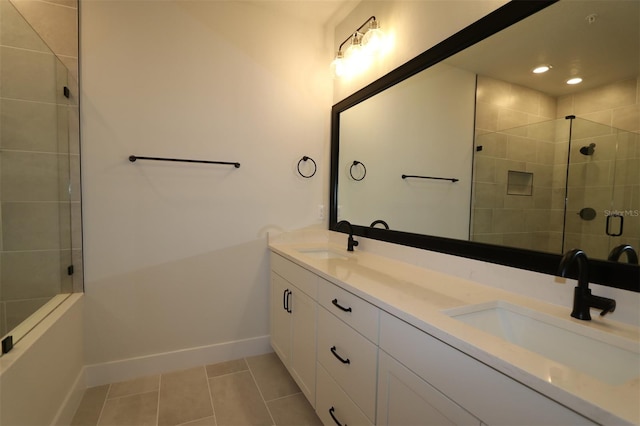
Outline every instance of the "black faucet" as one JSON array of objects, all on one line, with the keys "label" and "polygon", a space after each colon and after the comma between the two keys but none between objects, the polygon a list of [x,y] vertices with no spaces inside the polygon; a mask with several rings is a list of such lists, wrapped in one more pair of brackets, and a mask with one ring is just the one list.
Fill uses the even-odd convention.
[{"label": "black faucet", "polygon": [[616,262],[619,261],[621,255],[626,252],[627,254],[627,262],[630,264],[638,264],[638,256],[636,252],[631,245],[626,244],[622,244],[614,248],[610,253],[607,260]]},{"label": "black faucet", "polygon": [[354,240],[353,235],[353,228],[349,221],[343,220],[339,222],[338,222],[335,228],[337,232],[341,225],[345,224],[348,226],[349,230],[348,243],[347,250],[350,251],[354,251],[354,246],[358,246],[359,242]]},{"label": "black faucet", "polygon": [[386,229],[388,230],[390,229],[388,224],[383,220],[379,219],[380,220],[376,220],[371,223],[370,227],[375,227],[375,225],[380,224]]},{"label": "black faucet", "polygon": [[589,283],[588,274],[588,259],[585,253],[581,250],[577,249],[573,249],[564,254],[559,265],[558,274],[565,278],[569,268],[574,262],[577,262],[578,268],[578,284],[574,290],[573,309],[571,313],[572,317],[582,320],[591,320],[590,309],[592,307],[602,310],[600,316],[604,315],[615,310],[616,306],[615,300],[593,295],[588,287]]}]

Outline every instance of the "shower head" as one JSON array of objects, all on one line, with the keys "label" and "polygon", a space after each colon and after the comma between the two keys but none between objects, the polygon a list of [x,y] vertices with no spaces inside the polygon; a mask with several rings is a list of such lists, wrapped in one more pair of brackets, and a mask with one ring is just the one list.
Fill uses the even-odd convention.
[{"label": "shower head", "polygon": [[589,155],[589,156],[594,154],[596,144],[594,143],[592,143],[588,145],[590,146],[584,146],[580,148],[580,153],[584,155]]}]

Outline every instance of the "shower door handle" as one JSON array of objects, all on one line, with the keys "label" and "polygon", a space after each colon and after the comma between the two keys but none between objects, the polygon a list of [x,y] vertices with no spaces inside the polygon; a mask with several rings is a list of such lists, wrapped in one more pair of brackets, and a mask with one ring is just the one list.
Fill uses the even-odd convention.
[{"label": "shower door handle", "polygon": [[[622,215],[616,214],[612,214],[614,215],[608,215],[606,218],[606,227],[605,231],[608,236],[621,236],[623,233],[623,228],[624,218]],[[618,233],[612,233],[610,228],[611,224],[611,218],[614,217],[619,217],[620,219],[620,224]]]}]

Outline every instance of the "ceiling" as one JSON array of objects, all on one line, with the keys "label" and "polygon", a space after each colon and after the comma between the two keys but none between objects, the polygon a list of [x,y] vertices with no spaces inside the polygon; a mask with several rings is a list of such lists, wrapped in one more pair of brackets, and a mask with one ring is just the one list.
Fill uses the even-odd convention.
[{"label": "ceiling", "polygon": [[[640,75],[640,0],[566,0],[561,1],[448,59],[448,63],[474,72],[534,89],[553,96],[560,96]],[[543,74],[532,74],[532,69],[541,64],[551,64],[553,69]],[[567,85],[565,80],[575,76],[583,77],[583,83],[575,86]],[[586,17],[596,15],[591,21]]]}]

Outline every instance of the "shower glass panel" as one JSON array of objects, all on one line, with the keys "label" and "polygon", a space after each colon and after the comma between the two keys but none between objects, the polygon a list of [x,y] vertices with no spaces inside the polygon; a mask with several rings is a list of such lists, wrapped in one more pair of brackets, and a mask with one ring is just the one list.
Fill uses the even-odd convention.
[{"label": "shower glass panel", "polygon": [[575,118],[547,121],[476,136],[476,150],[474,159],[473,214],[471,229],[472,240],[553,253],[562,253],[573,248],[583,249],[591,258],[606,259],[613,248],[622,244],[630,244],[637,252],[640,246],[640,135],[583,119]]},{"label": "shower glass panel", "polygon": [[69,147],[70,113],[68,94],[64,88],[69,85],[69,74],[65,67],[7,0],[0,0],[0,253],[0,336],[12,335],[14,343],[47,314],[39,308],[55,305],[73,290],[69,267],[72,265],[71,252],[70,153]]},{"label": "shower glass panel", "polygon": [[[566,227],[564,246],[564,251],[574,248],[581,248],[591,257],[606,259],[613,248],[622,244],[628,244],[638,250],[640,239],[640,210],[638,206],[638,200],[640,193],[640,178],[638,174],[638,159],[637,152],[639,136],[640,135],[578,118],[573,120],[568,170]],[[585,212],[590,208],[594,212]]]}]

